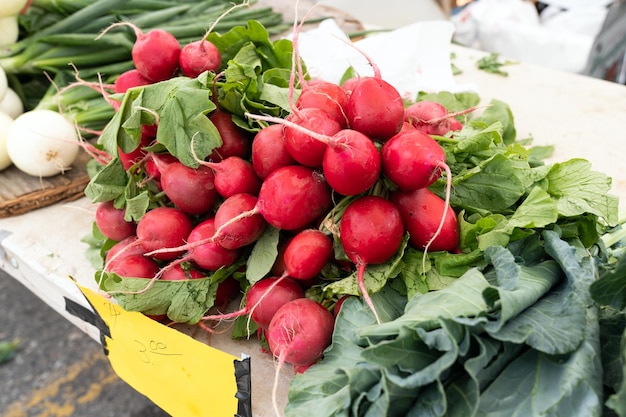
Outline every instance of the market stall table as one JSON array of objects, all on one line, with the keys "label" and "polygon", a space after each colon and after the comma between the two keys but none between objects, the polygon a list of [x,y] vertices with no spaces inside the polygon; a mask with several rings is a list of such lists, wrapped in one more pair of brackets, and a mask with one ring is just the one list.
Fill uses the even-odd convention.
[{"label": "market stall table", "polygon": [[[594,170],[602,172],[613,178],[613,193],[620,198],[622,207],[626,196],[626,147],[626,132],[622,127],[626,110],[626,86],[574,74],[557,71],[520,63],[506,66],[507,77],[478,70],[475,64],[486,53],[461,47],[453,46],[454,57],[453,62],[462,72],[454,78],[460,84],[474,84],[484,104],[494,97],[509,104],[514,115],[518,139],[532,137],[534,145],[554,145],[555,151],[549,162],[556,162],[579,157],[590,161]],[[101,338],[101,330],[67,311],[67,299],[90,309],[85,297],[72,278],[82,286],[97,291],[94,275],[95,271],[85,256],[87,245],[80,239],[91,231],[95,208],[85,197],[75,201],[56,204],[14,217],[0,219],[0,267],[24,285],[60,314],[96,340]],[[260,417],[274,415],[271,403],[271,394],[275,365],[271,357],[260,351],[257,341],[234,342],[225,334],[211,336],[211,345],[236,357],[249,354],[252,365],[252,407],[254,415]],[[279,388],[279,405],[284,405],[291,371],[284,367]],[[202,341],[207,341],[206,334],[185,326],[180,329]]]}]

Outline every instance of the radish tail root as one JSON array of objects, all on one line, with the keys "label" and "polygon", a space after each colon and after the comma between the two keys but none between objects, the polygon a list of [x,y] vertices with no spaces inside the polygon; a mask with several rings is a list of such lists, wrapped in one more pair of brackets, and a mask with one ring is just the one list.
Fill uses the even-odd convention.
[{"label": "radish tail root", "polygon": [[357,281],[364,300],[372,312],[378,324],[382,324],[380,319],[366,287],[364,281],[364,277],[366,266],[365,262],[359,262],[357,269]]},{"label": "radish tail root", "polygon": [[428,120],[420,120],[420,122],[426,123],[430,125],[438,125],[444,121],[458,116],[467,114],[475,111],[482,108],[490,107],[492,105],[485,105],[483,106],[476,106],[463,110],[455,112],[448,113],[444,116]]},{"label": "radish tail root", "polygon": [[202,41],[206,41],[207,38],[210,33],[214,30],[216,26],[222,19],[235,10],[242,7],[248,7],[250,6],[250,2],[251,1],[247,0],[243,2],[244,3],[234,5],[219,16],[216,19],[209,28],[204,36],[203,35]]},{"label": "radish tail root", "polygon": [[281,417],[283,416],[280,410],[278,403],[278,387],[280,379],[280,373],[285,363],[285,348],[278,357],[277,367],[276,365],[274,380],[272,390],[272,403],[274,411],[277,417]]},{"label": "radish tail root", "polygon": [[428,250],[431,245],[441,232],[445,223],[445,220],[447,215],[451,192],[452,178],[452,174],[450,169],[448,165],[444,163],[445,164],[440,164],[445,171],[446,175],[445,201],[443,213],[441,217],[440,222],[437,229],[431,238],[427,243],[424,248],[422,260],[422,269],[424,275],[426,272],[426,268],[427,254]]}]

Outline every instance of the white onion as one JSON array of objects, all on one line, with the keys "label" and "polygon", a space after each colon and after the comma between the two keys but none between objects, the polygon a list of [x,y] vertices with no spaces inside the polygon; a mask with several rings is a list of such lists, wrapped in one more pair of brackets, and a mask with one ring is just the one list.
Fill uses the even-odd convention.
[{"label": "white onion", "polygon": [[9,87],[6,92],[4,99],[0,100],[0,112],[6,114],[14,119],[24,112],[24,107],[22,102],[18,95],[14,90]]},{"label": "white onion", "polygon": [[0,0],[0,17],[17,16],[27,4],[28,0]]},{"label": "white onion", "polygon": [[7,135],[9,127],[13,123],[13,119],[9,116],[3,113],[0,113],[0,171],[5,169],[11,165],[11,160],[8,154],[6,142]]},{"label": "white onion", "polygon": [[27,174],[40,177],[48,177],[61,173],[69,168],[77,158],[80,149],[79,138],[76,128],[60,113],[50,110],[32,110],[22,114],[13,121],[7,133],[7,148],[9,156],[16,167]]},{"label": "white onion", "polygon": [[19,36],[19,28],[18,19],[17,15],[13,16],[0,17],[0,47],[2,47],[11,45],[17,41]]},{"label": "white onion", "polygon": [[8,86],[8,82],[5,71],[4,71],[2,67],[0,65],[0,100],[3,100],[9,87]]}]

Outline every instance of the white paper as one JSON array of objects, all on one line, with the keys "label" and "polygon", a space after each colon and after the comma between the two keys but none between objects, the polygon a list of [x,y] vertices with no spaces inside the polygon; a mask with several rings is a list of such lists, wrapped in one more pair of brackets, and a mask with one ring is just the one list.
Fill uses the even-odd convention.
[{"label": "white paper", "polygon": [[431,92],[448,91],[452,92],[465,91],[476,91],[476,85],[456,85],[452,71],[450,57],[450,45],[455,26],[447,21],[433,21],[417,22],[392,31],[379,33],[354,42],[355,47],[351,46],[347,36],[333,19],[323,20],[317,28],[300,33],[298,40],[298,50],[311,76],[338,84],[348,68],[352,67],[362,76],[375,75],[373,69],[361,52],[362,51],[378,66],[382,78],[396,88],[404,98],[414,99],[419,91]]}]

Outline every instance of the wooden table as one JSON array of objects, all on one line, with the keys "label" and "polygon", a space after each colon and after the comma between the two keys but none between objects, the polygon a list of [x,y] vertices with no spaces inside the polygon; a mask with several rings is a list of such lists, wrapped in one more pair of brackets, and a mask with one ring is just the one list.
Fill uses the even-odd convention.
[{"label": "wooden table", "polygon": [[[621,205],[626,199],[626,130],[623,125],[626,120],[626,86],[574,74],[560,72],[522,63],[505,67],[510,76],[504,77],[477,70],[475,64],[485,53],[460,47],[453,47],[456,57],[453,61],[463,72],[457,76],[458,83],[475,83],[484,102],[497,98],[509,104],[515,117],[519,139],[532,135],[536,145],[554,145],[556,151],[551,161],[562,161],[576,157],[582,157],[590,161],[594,169],[608,174],[614,179],[613,192],[620,197]],[[65,307],[65,297],[87,307],[83,294],[67,276],[72,277],[84,286],[95,289],[94,270],[83,255],[87,247],[80,239],[90,231],[94,217],[94,208],[87,199],[83,198],[73,202],[57,204],[11,218],[0,219],[0,267],[24,285],[59,313],[98,341],[100,335],[96,328],[68,313]],[[240,343],[231,342],[227,335],[212,338],[212,346],[238,356],[244,353],[252,356],[253,409],[256,417],[273,415],[270,399],[271,382],[274,374],[274,364],[269,356],[260,353],[256,342]],[[287,400],[285,395],[291,375],[286,370],[279,388],[281,405]]]}]

